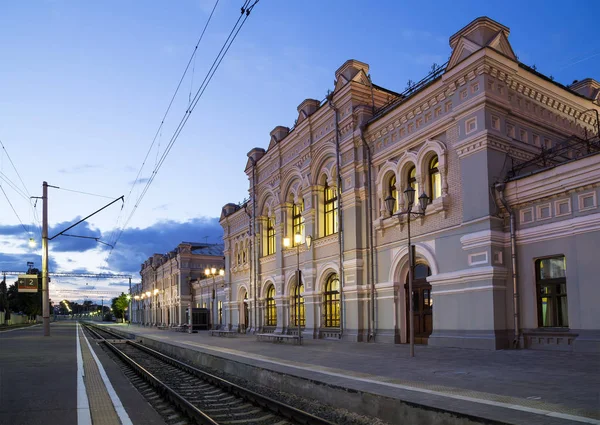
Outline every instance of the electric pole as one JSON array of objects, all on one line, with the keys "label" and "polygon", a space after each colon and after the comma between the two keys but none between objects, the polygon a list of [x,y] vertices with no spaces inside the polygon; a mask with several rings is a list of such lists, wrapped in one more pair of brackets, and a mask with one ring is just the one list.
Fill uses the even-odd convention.
[{"label": "electric pole", "polygon": [[43,194],[42,198],[43,202],[43,212],[42,235],[42,295],[43,317],[44,336],[50,336],[49,305],[48,270],[48,185],[45,180],[43,183]]}]

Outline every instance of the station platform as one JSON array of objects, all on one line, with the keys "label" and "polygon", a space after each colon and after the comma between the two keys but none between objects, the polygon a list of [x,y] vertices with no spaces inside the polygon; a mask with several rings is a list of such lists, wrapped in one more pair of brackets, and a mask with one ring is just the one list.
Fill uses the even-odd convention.
[{"label": "station platform", "polygon": [[42,325],[0,331],[0,425],[120,425],[142,424],[155,425],[165,425],[164,421],[130,383],[118,367],[97,344],[87,339],[75,321],[52,322],[49,337],[44,337]]},{"label": "station platform", "polygon": [[[415,358],[409,358],[409,345],[354,343],[325,340],[303,340],[303,345],[257,341],[256,336],[239,334],[234,337],[210,336],[208,330],[191,334],[125,324],[109,324],[111,328],[141,339],[184,349],[189,352],[199,352],[236,362],[274,371],[283,376],[302,378],[316,387],[320,385],[383,398],[362,398],[378,404],[384,398],[414,406],[451,412],[485,423],[532,424],[600,424],[600,356],[595,354],[518,350],[492,351],[415,346]],[[420,423],[397,419],[390,423]]]}]

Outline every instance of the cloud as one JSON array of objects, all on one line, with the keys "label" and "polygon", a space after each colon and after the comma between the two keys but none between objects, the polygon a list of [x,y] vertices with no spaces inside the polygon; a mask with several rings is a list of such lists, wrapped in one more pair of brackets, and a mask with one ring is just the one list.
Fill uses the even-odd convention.
[{"label": "cloud", "polygon": [[168,204],[162,204],[157,206],[153,208],[153,211],[162,210],[166,210],[167,208],[170,204],[166,203]]},{"label": "cloud", "polygon": [[147,183],[150,179],[150,178],[145,177],[134,180],[133,180],[128,183],[130,185],[139,184],[143,184]]},{"label": "cloud", "polygon": [[85,172],[91,170],[103,168],[103,166],[99,165],[88,164],[84,164],[82,165],[76,166],[69,168],[64,168],[59,170],[60,173],[76,173]]},{"label": "cloud", "polygon": [[127,282],[118,282],[116,283],[112,282],[114,283],[109,283],[108,286],[118,286],[129,287],[129,283]]}]

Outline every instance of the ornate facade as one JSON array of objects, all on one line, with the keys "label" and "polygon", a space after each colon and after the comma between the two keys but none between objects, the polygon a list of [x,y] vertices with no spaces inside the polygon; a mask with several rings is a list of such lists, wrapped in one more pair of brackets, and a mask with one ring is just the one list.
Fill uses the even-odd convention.
[{"label": "ornate facade", "polygon": [[[450,38],[452,52],[449,62],[400,95],[370,82],[368,64],[350,59],[335,72],[335,88],[324,101],[307,99],[299,105],[295,128],[275,127],[267,149],[255,148],[248,153],[249,202],[224,205],[220,222],[224,230],[225,276],[218,295],[224,304],[226,326],[244,331],[296,333],[299,326],[304,338],[340,338],[345,340],[406,343],[408,339],[408,224],[406,216],[390,216],[385,200],[393,198],[393,212],[408,208],[402,192],[409,186],[430,198],[425,214],[410,221],[414,258],[413,315],[416,343],[494,349],[524,346],[600,351],[597,302],[600,291],[592,282],[590,248],[600,246],[597,203],[600,180],[598,128],[599,84],[590,78],[566,88],[518,61],[508,40],[509,29],[488,18],[478,18]],[[513,219],[526,208],[531,210],[532,223]],[[302,241],[285,248],[283,241],[299,233]],[[580,167],[584,162],[586,173],[573,180]],[[518,188],[527,186],[527,196]],[[554,171],[542,171],[552,164]],[[576,224],[579,232],[569,231]]]},{"label": "ornate facade", "polygon": [[198,243],[182,242],[176,249],[165,254],[155,254],[142,264],[140,274],[142,278],[142,282],[132,289],[132,298],[133,322],[153,326],[174,326],[189,323],[188,311],[189,307],[200,307],[203,293],[199,293],[198,281],[203,278],[206,282],[205,268],[224,268],[223,245],[210,245]]}]

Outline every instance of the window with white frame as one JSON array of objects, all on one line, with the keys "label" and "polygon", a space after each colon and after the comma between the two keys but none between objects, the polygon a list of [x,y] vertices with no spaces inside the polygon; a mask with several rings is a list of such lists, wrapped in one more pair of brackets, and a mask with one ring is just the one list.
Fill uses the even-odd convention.
[{"label": "window with white frame", "polygon": [[500,121],[499,117],[492,115],[491,118],[491,124],[492,128],[496,130],[500,130]]},{"label": "window with white frame", "polygon": [[468,119],[465,123],[465,133],[468,134],[472,133],[472,132],[476,131],[477,127],[477,119],[478,118],[474,117],[470,119]]},{"label": "window with white frame", "polygon": [[530,223],[534,221],[533,212],[533,208],[527,208],[525,209],[520,210],[520,221],[523,225],[524,224]]},{"label": "window with white frame", "polygon": [[578,207],[579,211],[584,211],[596,208],[597,206],[596,192],[590,192],[578,195]]},{"label": "window with white frame", "polygon": [[526,130],[520,129],[519,133],[520,135],[520,140],[525,143],[529,142],[528,141],[527,133]]},{"label": "window with white frame", "polygon": [[569,199],[562,199],[564,200],[559,200],[554,202],[555,208],[555,216],[563,216],[571,214],[571,200]]},{"label": "window with white frame", "polygon": [[429,180],[430,200],[432,201],[440,197],[441,197],[441,175],[439,169],[439,162],[438,157],[436,154],[429,162]]},{"label": "window with white frame", "polygon": [[537,219],[538,221],[543,220],[549,219],[552,217],[550,203],[546,204],[538,205],[536,209],[536,213]]}]

